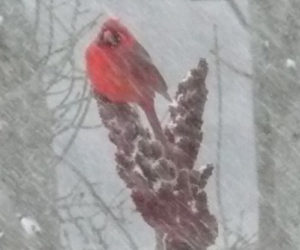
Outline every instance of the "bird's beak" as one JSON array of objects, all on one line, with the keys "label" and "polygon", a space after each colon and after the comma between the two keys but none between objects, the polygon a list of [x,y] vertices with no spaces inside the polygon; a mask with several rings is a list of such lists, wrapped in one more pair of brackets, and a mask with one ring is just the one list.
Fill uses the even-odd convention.
[{"label": "bird's beak", "polygon": [[105,30],[103,33],[103,41],[106,43],[114,45],[116,44],[116,42],[115,38],[113,34],[110,30]]}]

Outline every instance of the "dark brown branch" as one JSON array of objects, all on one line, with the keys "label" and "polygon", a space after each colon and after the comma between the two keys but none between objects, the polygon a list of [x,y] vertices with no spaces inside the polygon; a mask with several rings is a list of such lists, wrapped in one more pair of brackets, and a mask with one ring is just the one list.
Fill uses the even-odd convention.
[{"label": "dark brown branch", "polygon": [[174,101],[170,107],[170,122],[165,129],[165,134],[171,145],[178,149],[172,152],[184,152],[189,158],[186,164],[174,155],[166,157],[161,143],[153,139],[148,130],[143,127],[136,111],[127,104],[115,104],[98,95],[96,97],[101,117],[104,125],[109,131],[110,140],[117,146],[116,159],[118,172],[120,176],[132,192],[131,196],[138,210],[149,225],[154,228],[157,234],[161,235],[165,249],[172,250],[180,249],[189,250],[203,250],[214,243],[217,233],[217,223],[215,217],[208,212],[207,198],[204,188],[212,172],[212,166],[208,165],[199,169],[194,166],[202,139],[202,118],[207,92],[205,81],[207,73],[207,62],[202,59],[197,68],[191,71],[187,79],[180,83]]}]

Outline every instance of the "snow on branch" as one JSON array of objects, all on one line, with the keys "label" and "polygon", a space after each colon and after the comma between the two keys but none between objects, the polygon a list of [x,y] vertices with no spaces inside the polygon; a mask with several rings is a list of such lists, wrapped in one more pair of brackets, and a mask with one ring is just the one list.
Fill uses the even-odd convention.
[{"label": "snow on branch", "polygon": [[162,240],[163,249],[174,250],[178,249],[191,250],[203,250],[214,243],[218,232],[216,218],[209,213],[206,193],[204,189],[213,169],[212,165],[207,165],[201,168],[195,166],[197,156],[202,138],[201,128],[203,123],[202,118],[207,92],[205,81],[208,69],[206,61],[201,59],[197,68],[190,71],[188,77],[180,83],[175,98],[169,109],[170,115],[170,122],[164,130],[166,136],[171,145],[179,149],[172,152],[184,152],[188,157],[189,161],[180,161],[176,155],[165,156],[162,144],[153,138],[148,129],[144,128],[137,113],[130,105],[113,103],[100,96],[96,95],[100,116],[104,125],[109,131],[109,138],[117,146],[116,159],[118,173],[131,191],[131,195],[137,209],[148,224],[152,227]]}]

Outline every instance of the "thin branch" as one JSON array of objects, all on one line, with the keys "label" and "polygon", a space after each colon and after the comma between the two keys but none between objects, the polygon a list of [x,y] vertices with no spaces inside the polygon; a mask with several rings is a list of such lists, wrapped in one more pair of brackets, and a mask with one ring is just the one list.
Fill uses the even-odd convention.
[{"label": "thin branch", "polygon": [[[60,156],[56,158],[52,161],[53,166],[56,166],[63,160],[70,149],[78,134],[80,129],[78,126],[73,133],[67,144],[62,151]],[[91,102],[91,98],[89,98],[83,111],[80,117],[79,118],[78,124],[83,124],[85,119]]]},{"label": "thin branch", "polygon": [[219,208],[220,217],[223,228],[223,237],[225,248],[229,249],[228,239],[228,235],[226,223],[226,218],[224,212],[224,208],[222,200],[222,196],[221,189],[222,191],[221,182],[221,172],[222,150],[222,145],[223,139],[222,141],[223,129],[223,90],[222,85],[221,68],[219,52],[218,35],[217,25],[214,25],[214,41],[215,49],[214,47],[215,57],[216,72],[217,78],[218,100],[218,125],[217,134],[218,132],[217,139],[217,151],[216,156],[217,154],[216,173],[216,191],[217,201]]},{"label": "thin branch", "polygon": [[112,218],[115,224],[123,234],[127,240],[132,250],[138,250],[138,247],[132,237],[124,227],[119,221],[118,217],[114,214],[110,208],[106,203],[98,194],[91,183],[90,182],[84,175],[84,174],[79,171],[71,162],[65,160],[64,163],[68,163],[67,164],[72,171],[72,172],[76,174],[85,185],[88,189],[90,193],[93,197],[110,217]]},{"label": "thin branch", "polygon": [[250,27],[246,19],[246,18],[235,1],[236,0],[226,0],[226,1],[230,7],[237,18],[237,19],[242,27],[243,27],[247,30],[251,29],[250,28]]},{"label": "thin branch", "polygon": [[[229,69],[237,74],[249,79],[253,79],[251,78],[253,77],[251,73],[246,72],[238,68],[234,65],[225,59],[223,58],[219,55],[218,57],[220,62],[221,63]],[[210,54],[211,53],[216,56],[216,51],[214,50],[210,50]]]}]

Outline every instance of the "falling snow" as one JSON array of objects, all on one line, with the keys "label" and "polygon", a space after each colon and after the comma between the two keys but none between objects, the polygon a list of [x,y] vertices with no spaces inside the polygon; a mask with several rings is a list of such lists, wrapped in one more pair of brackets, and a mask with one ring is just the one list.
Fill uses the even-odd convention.
[{"label": "falling snow", "polygon": [[30,236],[36,235],[36,234],[41,232],[41,228],[37,221],[34,218],[23,216],[20,219],[20,223],[24,231]]},{"label": "falling snow", "polygon": [[[196,192],[202,201],[208,200],[210,214],[217,216],[219,232],[217,240],[208,250],[300,250],[299,205],[300,173],[299,169],[300,135],[300,94],[298,65],[300,48],[299,32],[300,22],[300,1],[279,0],[250,1],[154,0],[150,1],[128,0],[56,0],[34,1],[0,0],[0,194],[0,249],[29,249],[33,250],[48,249],[94,249],[155,250],[157,241],[154,231],[145,221],[134,205],[129,187],[119,178],[120,170],[116,163],[116,148],[108,131],[102,123],[95,100],[86,79],[84,54],[87,46],[97,33],[104,20],[109,16],[118,17],[132,32],[146,49],[167,83],[172,102],[168,103],[158,94],[155,99],[155,107],[164,125],[171,130],[180,130],[179,122],[184,120],[186,114],[177,115],[171,123],[168,110],[178,108],[186,95],[180,94],[175,98],[179,83],[190,80],[200,58],[206,58],[209,68],[206,84],[208,92],[203,119],[203,137],[193,175],[187,177],[200,184],[209,166],[214,166],[213,174],[206,186]],[[134,138],[134,148],[125,160],[129,164],[137,158],[141,137]],[[157,193],[165,184],[176,185],[175,180],[163,182],[154,175],[152,189]],[[115,132],[125,133],[128,128],[114,119]],[[197,203],[193,200],[187,205],[193,214],[197,214]],[[159,161],[149,159],[145,164],[156,170]],[[147,178],[141,168],[134,167],[133,172],[142,178]],[[139,109],[138,114],[145,127],[150,127]],[[204,227],[209,227],[210,217],[201,218]],[[174,141],[179,144],[185,139],[175,135]],[[183,194],[175,190],[171,193],[177,198]],[[186,193],[196,191],[191,183]],[[191,120],[184,129],[188,129],[195,124]],[[179,224],[181,217],[172,217]]]},{"label": "falling snow", "polygon": [[287,60],[286,58],[286,63],[285,64],[287,68],[297,69],[296,68],[296,63],[293,59],[289,58]]}]

